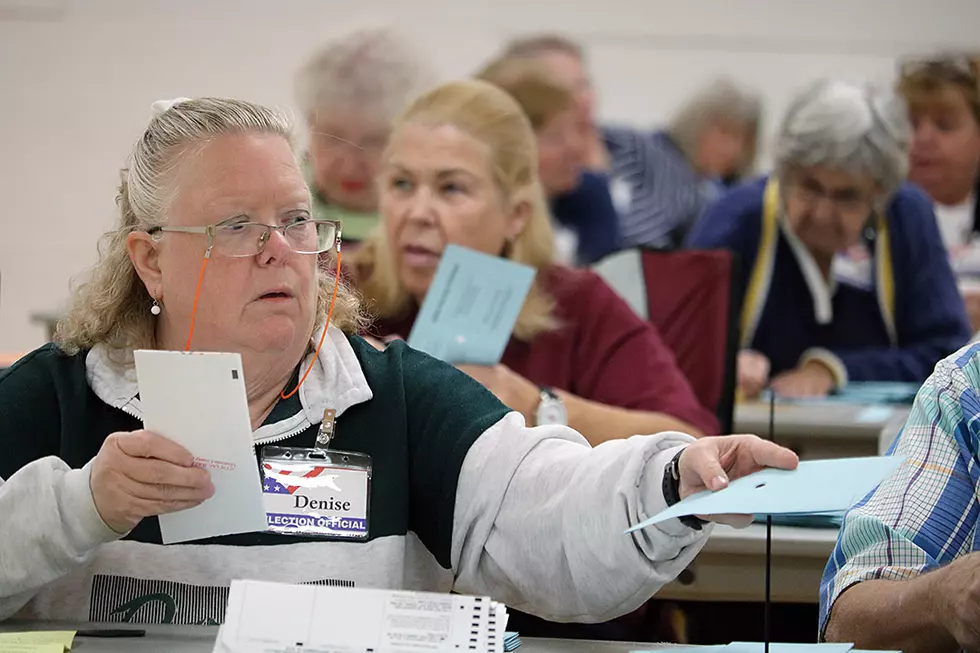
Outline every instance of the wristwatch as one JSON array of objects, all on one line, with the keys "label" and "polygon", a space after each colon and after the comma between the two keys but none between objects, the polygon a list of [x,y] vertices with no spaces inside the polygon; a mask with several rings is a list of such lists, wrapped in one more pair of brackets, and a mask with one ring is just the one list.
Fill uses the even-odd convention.
[{"label": "wristwatch", "polygon": [[540,393],[540,400],[536,411],[535,422],[536,426],[545,425],[568,425],[568,415],[567,410],[562,400],[552,388],[544,386],[539,387]]},{"label": "wristwatch", "polygon": [[[663,494],[668,507],[680,502],[679,483],[680,485],[679,460],[684,451],[683,449],[677,453],[665,467],[663,477]],[[699,518],[694,515],[679,517],[679,521],[684,525],[694,530],[701,530],[706,521]]]}]

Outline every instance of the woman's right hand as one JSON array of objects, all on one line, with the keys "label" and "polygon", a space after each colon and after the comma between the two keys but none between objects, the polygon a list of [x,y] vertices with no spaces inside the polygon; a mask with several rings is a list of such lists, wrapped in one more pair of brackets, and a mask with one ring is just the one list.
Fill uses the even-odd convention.
[{"label": "woman's right hand", "polygon": [[738,352],[737,365],[737,386],[746,399],[756,398],[769,383],[770,362],[766,356],[754,350],[745,349]]},{"label": "woman's right hand", "polygon": [[109,528],[121,534],[129,533],[143,518],[179,511],[197,506],[212,496],[214,491],[208,471],[193,466],[193,456],[183,447],[163,437],[145,430],[128,432],[116,432],[107,437],[92,464],[90,480],[90,487],[98,513]]}]

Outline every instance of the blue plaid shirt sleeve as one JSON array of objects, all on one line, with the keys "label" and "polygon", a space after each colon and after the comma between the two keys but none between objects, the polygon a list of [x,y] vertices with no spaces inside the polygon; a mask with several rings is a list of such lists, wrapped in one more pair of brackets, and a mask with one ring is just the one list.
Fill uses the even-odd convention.
[{"label": "blue plaid shirt sleeve", "polygon": [[820,633],[822,639],[834,603],[845,590],[862,581],[875,579],[904,580],[943,565],[978,548],[977,523],[980,510],[977,491],[980,483],[977,455],[980,430],[980,345],[971,345],[941,361],[919,391],[905,427],[890,452],[907,455],[908,462],[848,512],[843,521],[835,549],[825,569],[820,588]]}]

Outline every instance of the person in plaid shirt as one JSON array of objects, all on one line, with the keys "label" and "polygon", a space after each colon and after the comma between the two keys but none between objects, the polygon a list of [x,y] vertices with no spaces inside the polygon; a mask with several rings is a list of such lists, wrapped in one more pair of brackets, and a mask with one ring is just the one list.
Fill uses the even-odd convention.
[{"label": "person in plaid shirt", "polygon": [[931,651],[980,650],[980,539],[978,535],[980,464],[980,344],[972,344],[941,361],[919,391],[905,427],[889,453],[905,454],[909,461],[846,514],[835,549],[824,572],[820,593],[820,624],[822,640],[852,642],[861,649],[899,649],[906,652]]}]

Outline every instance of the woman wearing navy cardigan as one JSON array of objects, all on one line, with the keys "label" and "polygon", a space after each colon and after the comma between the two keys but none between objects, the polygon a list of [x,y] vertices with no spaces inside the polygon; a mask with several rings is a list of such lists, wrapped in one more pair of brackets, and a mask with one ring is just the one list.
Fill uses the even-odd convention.
[{"label": "woman wearing navy cardigan", "polygon": [[734,189],[708,210],[688,238],[689,247],[701,249],[726,248],[741,259],[741,288],[744,293],[738,373],[740,390],[752,397],[768,385],[784,396],[820,396],[841,388],[849,381],[923,381],[938,361],[967,342],[971,332],[937,226],[931,201],[917,188],[904,183],[910,129],[902,106],[892,95],[837,81],[820,81],[801,94],[790,107],[777,140],[775,175]]}]

